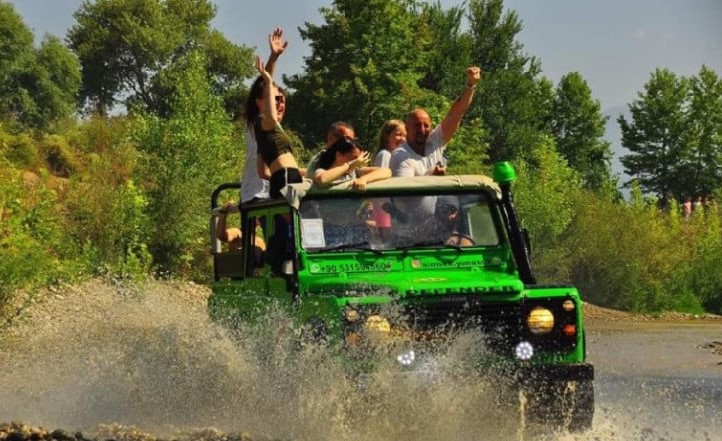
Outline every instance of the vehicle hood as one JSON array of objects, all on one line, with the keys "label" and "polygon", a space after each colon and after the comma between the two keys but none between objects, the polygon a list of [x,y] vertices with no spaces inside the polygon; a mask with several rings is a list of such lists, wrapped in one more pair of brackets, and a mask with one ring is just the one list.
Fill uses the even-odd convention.
[{"label": "vehicle hood", "polygon": [[519,279],[517,273],[512,273],[489,271],[475,271],[451,272],[428,270],[420,270],[397,273],[393,272],[381,273],[358,273],[354,274],[342,273],[313,276],[312,289],[307,290],[309,294],[330,294],[348,296],[390,295],[401,296],[496,293],[517,294],[524,290],[524,285]]}]

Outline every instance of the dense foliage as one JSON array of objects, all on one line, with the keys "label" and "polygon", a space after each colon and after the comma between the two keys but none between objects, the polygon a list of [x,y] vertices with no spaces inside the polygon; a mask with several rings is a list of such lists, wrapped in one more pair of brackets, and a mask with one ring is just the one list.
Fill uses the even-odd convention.
[{"label": "dense foliage", "polygon": [[78,23],[69,30],[68,41],[82,63],[83,85],[80,98],[93,110],[104,115],[119,103],[127,107],[136,106],[164,115],[169,109],[168,97],[174,92],[176,85],[174,72],[191,51],[204,51],[207,78],[216,93],[224,97],[229,113],[235,111],[245,90],[244,81],[252,75],[251,49],[230,42],[218,31],[211,28],[210,23],[216,14],[216,7],[207,0],[100,0],[93,2],[84,2],[74,16]]},{"label": "dense foliage", "polygon": [[0,2],[0,113],[6,121],[13,121],[29,127],[44,128],[53,120],[72,115],[75,111],[76,96],[81,83],[79,63],[76,56],[55,37],[45,36],[39,48],[34,47],[32,33],[11,5],[5,2]]},{"label": "dense foliage", "polygon": [[710,196],[719,189],[722,182],[722,79],[713,71],[703,65],[697,77],[679,77],[667,69],[658,69],[654,71],[635,101],[629,105],[632,121],[620,116],[618,120],[622,131],[622,143],[632,153],[620,159],[629,175],[634,176],[643,191],[656,195],[665,207],[672,198],[678,201],[685,199]]},{"label": "dense foliage", "polygon": [[[341,119],[350,121],[363,141],[370,146],[383,120],[402,117],[414,107],[423,106],[438,123],[462,90],[466,66],[480,65],[484,72],[473,103],[447,151],[451,173],[486,173],[494,160],[511,160],[519,171],[515,200],[533,242],[533,263],[540,282],[570,282],[579,286],[585,299],[604,305],[636,310],[722,311],[722,220],[711,197],[689,217],[679,212],[677,202],[689,195],[722,195],[722,84],[717,74],[704,66],[697,77],[681,78],[666,70],[657,70],[631,107],[631,120],[620,118],[624,144],[632,153],[622,161],[635,178],[631,201],[621,200],[609,167],[609,144],[602,139],[605,119],[585,80],[577,73],[566,74],[556,87],[541,75],[541,61],[526,53],[516,38],[523,25],[514,11],[504,11],[502,0],[469,0],[465,5],[445,10],[440,4],[406,0],[336,0],[322,11],[323,22],[300,29],[313,50],[302,72],[284,79],[289,91],[289,110],[283,125],[307,148],[298,154],[302,163],[323,140],[329,123]],[[209,194],[216,184],[237,179],[243,159],[243,128],[233,123],[252,71],[249,49],[230,43],[209,25],[216,8],[207,0],[104,0],[84,3],[76,13],[77,24],[68,33],[69,48],[50,35],[35,49],[32,33],[8,2],[0,2],[0,309],[17,289],[101,274],[132,278],[154,273],[207,282],[209,275],[207,224]],[[125,111],[109,117],[109,110],[119,103]]]}]

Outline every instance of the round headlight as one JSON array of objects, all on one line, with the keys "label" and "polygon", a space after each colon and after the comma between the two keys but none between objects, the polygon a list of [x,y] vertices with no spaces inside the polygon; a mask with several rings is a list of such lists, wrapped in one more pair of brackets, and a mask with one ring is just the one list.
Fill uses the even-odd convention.
[{"label": "round headlight", "polygon": [[542,307],[537,307],[532,310],[527,318],[527,325],[529,329],[533,334],[538,335],[546,334],[550,332],[554,325],[554,314],[549,310]]},{"label": "round headlight", "polygon": [[379,315],[373,315],[368,317],[365,321],[364,326],[367,331],[369,331],[387,334],[391,331],[391,327],[389,322],[386,318]]},{"label": "round headlight", "polygon": [[516,358],[520,360],[524,361],[528,360],[532,358],[534,354],[534,347],[529,342],[523,341],[515,345],[514,351]]},{"label": "round headlight", "polygon": [[567,300],[563,302],[562,307],[564,311],[569,312],[573,311],[575,307],[575,305],[573,301],[571,300]]}]

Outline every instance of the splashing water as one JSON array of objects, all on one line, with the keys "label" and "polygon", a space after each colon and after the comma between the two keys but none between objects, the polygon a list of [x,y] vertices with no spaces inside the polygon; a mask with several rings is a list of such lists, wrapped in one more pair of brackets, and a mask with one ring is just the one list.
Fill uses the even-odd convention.
[{"label": "splashing water", "polygon": [[206,310],[207,288],[186,283],[150,282],[136,288],[95,280],[46,297],[44,302],[33,306],[4,333],[0,342],[0,397],[0,421],[21,420],[31,424],[102,433],[106,423],[131,425],[162,436],[191,437],[191,431],[211,427],[224,432],[244,432],[275,439],[294,440],[420,440],[443,440],[668,439],[635,427],[631,434],[614,424],[619,415],[600,412],[592,432],[580,435],[552,433],[520,418],[519,401],[501,378],[491,378],[465,368],[464,360],[485,349],[477,337],[461,333],[447,343],[431,373],[420,375],[400,375],[394,363],[382,364],[362,382],[348,375],[337,357],[323,346],[307,345],[299,346],[289,318],[276,312],[253,328],[241,327],[234,332],[210,321]]}]

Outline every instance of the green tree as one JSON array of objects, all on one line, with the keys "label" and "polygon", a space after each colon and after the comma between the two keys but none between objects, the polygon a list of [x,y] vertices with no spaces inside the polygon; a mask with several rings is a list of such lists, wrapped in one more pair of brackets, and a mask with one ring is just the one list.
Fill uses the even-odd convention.
[{"label": "green tree", "polygon": [[56,36],[45,36],[36,54],[35,78],[29,81],[28,89],[38,104],[37,111],[39,118],[36,125],[44,126],[49,122],[56,119],[75,114],[77,107],[77,97],[81,81],[80,63],[77,58]]},{"label": "green tree", "polygon": [[75,103],[80,81],[80,68],[77,58],[56,37],[46,36],[38,50],[34,49],[32,32],[27,27],[11,5],[5,2],[0,2],[0,118],[16,122],[29,127],[46,127],[55,119],[71,115],[75,110]]},{"label": "green tree", "polygon": [[32,59],[33,35],[29,28],[24,24],[20,15],[16,12],[11,4],[4,2],[0,2],[0,111],[3,117],[13,116],[17,118],[28,105],[29,98],[20,91],[16,83],[19,76]]},{"label": "green tree", "polygon": [[209,26],[216,13],[216,8],[209,0],[100,0],[93,2],[86,0],[74,15],[77,22],[68,32],[68,41],[79,57],[82,65],[82,82],[81,97],[83,102],[102,115],[119,103],[129,107],[136,106],[161,114],[169,112],[169,98],[177,85],[163,73],[192,51],[200,50],[205,53],[207,80],[213,84],[213,90],[228,99],[226,108],[229,113],[235,112],[241,94],[246,90],[243,81],[251,76],[252,54],[250,49],[230,42]]},{"label": "green tree", "polygon": [[551,136],[542,136],[538,144],[531,146],[526,160],[517,161],[519,181],[515,186],[515,197],[521,217],[524,221],[524,226],[528,229],[533,246],[533,264],[540,280],[549,281],[569,280],[571,272],[570,262],[573,254],[564,246],[564,242],[575,215],[575,205],[582,196],[579,189],[581,181],[578,172],[569,167],[567,163],[555,147]]},{"label": "green tree", "polygon": [[690,176],[686,173],[691,156],[693,146],[689,143],[688,128],[688,106],[689,80],[680,78],[667,69],[656,69],[644,87],[645,91],[638,94],[638,98],[629,105],[632,121],[627,121],[623,115],[618,118],[622,134],[622,143],[631,153],[620,158],[625,171],[638,182],[642,191],[655,194],[664,207],[671,196],[680,201],[685,196],[691,187]]},{"label": "green tree", "polygon": [[136,122],[136,141],[143,154],[138,182],[143,182],[148,195],[149,217],[156,230],[149,240],[149,249],[158,268],[175,274],[196,275],[194,269],[204,271],[201,265],[193,265],[207,247],[206,225],[209,195],[217,183],[237,178],[238,156],[231,138],[232,126],[223,109],[222,104],[206,80],[206,70],[207,60],[198,52],[192,52],[177,64],[177,88],[170,100],[170,118],[163,119],[154,114],[147,114]]},{"label": "green tree", "polygon": [[[416,85],[422,76],[427,56],[424,49],[428,40],[426,27],[419,27],[417,17],[409,11],[414,0],[335,0],[332,7],[319,10],[325,21],[321,26],[308,23],[300,31],[303,39],[309,41],[312,53],[305,60],[305,72],[283,79],[294,91],[289,103],[287,123],[301,134],[305,145],[309,147],[324,138],[329,123],[340,119],[352,122],[361,138],[370,141],[385,119],[398,118],[415,106],[434,99]],[[436,98],[436,106],[441,107],[442,103]]]},{"label": "green tree", "polygon": [[692,153],[688,166],[688,175],[691,176],[690,193],[700,195],[710,195],[716,190],[722,188],[722,82],[717,74],[704,65],[697,76],[691,78],[690,86],[688,139]]},{"label": "green tree", "polygon": [[462,32],[462,21],[464,17],[465,5],[456,6],[447,10],[443,10],[439,1],[429,4],[425,3],[421,5],[418,19],[421,26],[425,28],[429,34],[428,59],[426,65],[422,71],[424,75],[418,83],[421,87],[452,98],[458,95],[460,86],[460,72],[463,68],[473,65],[472,56],[472,43],[470,35],[466,32]]},{"label": "green tree", "polygon": [[472,60],[481,67],[484,73],[474,102],[467,116],[471,118],[480,115],[487,133],[487,141],[492,161],[513,159],[527,154],[540,140],[540,136],[546,132],[553,98],[553,85],[547,80],[539,77],[541,66],[539,60],[523,53],[523,45],[516,40],[516,36],[523,29],[522,22],[514,11],[504,13],[502,0],[469,0],[468,14],[472,44]]},{"label": "green tree", "polygon": [[578,72],[572,72],[562,77],[556,89],[551,120],[551,126],[558,150],[568,162],[570,166],[580,172],[585,187],[592,190],[597,190],[601,188],[610,180],[611,174],[610,164],[611,156],[610,143],[603,140],[607,117],[602,115],[599,101],[592,98],[591,91],[587,83]]}]

